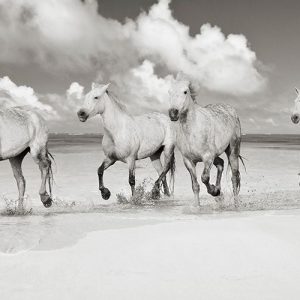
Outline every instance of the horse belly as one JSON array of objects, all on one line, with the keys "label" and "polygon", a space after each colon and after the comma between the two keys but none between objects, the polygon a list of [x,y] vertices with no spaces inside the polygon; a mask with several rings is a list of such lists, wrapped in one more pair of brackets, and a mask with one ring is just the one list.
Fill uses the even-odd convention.
[{"label": "horse belly", "polygon": [[149,121],[147,123],[147,121],[142,124],[141,124],[139,133],[140,137],[140,146],[138,152],[138,159],[141,159],[146,158],[154,154],[155,153],[163,146],[165,138],[165,131],[159,123]]},{"label": "horse belly", "polygon": [[0,129],[0,159],[2,160],[10,158],[15,156],[19,154],[27,148],[28,148],[30,139],[30,134],[28,128],[25,126],[20,126],[20,124],[16,124],[11,122],[1,122]]},{"label": "horse belly", "polygon": [[215,136],[215,146],[217,154],[218,155],[222,154],[230,144],[231,140],[235,138],[235,133],[233,128],[228,128],[228,126],[226,130],[224,130],[224,127],[221,127],[218,131]]}]

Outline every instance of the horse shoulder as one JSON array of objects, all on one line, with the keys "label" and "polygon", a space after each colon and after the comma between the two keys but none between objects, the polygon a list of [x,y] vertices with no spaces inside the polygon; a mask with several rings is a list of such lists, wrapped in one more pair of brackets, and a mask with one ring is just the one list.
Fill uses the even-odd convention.
[{"label": "horse shoulder", "polygon": [[125,162],[127,157],[136,155],[133,153],[137,152],[138,148],[137,141],[136,143],[136,138],[134,138],[134,134],[129,135],[125,135],[121,133],[119,136],[112,136],[109,131],[105,131],[102,141],[102,147],[105,154],[107,156],[113,159],[119,160]]}]

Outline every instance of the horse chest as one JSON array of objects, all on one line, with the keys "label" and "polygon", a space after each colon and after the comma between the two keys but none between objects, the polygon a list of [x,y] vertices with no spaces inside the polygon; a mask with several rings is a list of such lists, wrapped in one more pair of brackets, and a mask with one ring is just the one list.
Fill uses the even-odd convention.
[{"label": "horse chest", "polygon": [[113,139],[109,136],[105,135],[102,142],[103,150],[105,154],[105,155],[114,160],[119,160],[125,162],[125,159],[130,156],[134,152],[131,143],[130,139],[126,140],[122,138],[118,139]]},{"label": "horse chest", "polygon": [[201,161],[211,153],[215,152],[214,142],[208,141],[208,136],[199,132],[188,132],[188,133],[181,129],[177,135],[177,146],[183,156],[191,158],[193,160],[197,161]]}]

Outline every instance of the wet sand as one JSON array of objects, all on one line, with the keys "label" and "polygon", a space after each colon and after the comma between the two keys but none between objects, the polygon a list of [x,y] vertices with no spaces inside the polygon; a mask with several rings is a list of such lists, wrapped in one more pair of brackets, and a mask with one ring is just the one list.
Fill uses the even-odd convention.
[{"label": "wet sand", "polygon": [[[112,192],[110,201],[101,200],[97,187],[97,169],[102,157],[100,144],[93,137],[89,142],[85,140],[69,143],[53,140],[49,147],[55,156],[57,167],[55,172],[56,184],[54,188],[56,203],[49,209],[43,208],[37,193],[40,181],[38,169],[29,157],[24,162],[24,172],[27,179],[27,192],[26,209],[32,208],[31,214],[26,216],[8,216],[4,197],[10,201],[16,198],[16,187],[8,162],[2,162],[0,172],[1,183],[0,250],[0,281],[1,299],[81,299],[85,297],[105,299],[193,299],[232,299],[233,291],[237,299],[298,299],[300,294],[299,282],[300,276],[299,254],[300,250],[300,193],[297,174],[300,169],[300,151],[296,143],[244,143],[241,154],[246,158],[247,174],[242,168],[241,206],[237,210],[233,204],[230,175],[223,172],[223,196],[217,200],[207,195],[202,184],[201,189],[202,209],[192,214],[187,208],[192,198],[190,179],[177,152],[176,187],[174,197],[142,206],[120,205],[116,203],[116,194],[120,192],[129,195],[126,164],[118,163],[109,169],[105,176],[105,182]],[[141,182],[145,178],[150,178],[149,189],[156,175],[149,161],[138,162],[137,181]]]},{"label": "wet sand", "polygon": [[[194,215],[183,218],[152,219],[142,214],[126,216],[118,214],[104,217],[100,214],[83,214],[57,215],[44,222],[35,221],[41,225],[48,226],[48,230],[31,250],[26,249],[16,254],[0,254],[0,286],[2,299],[80,299],[87,297],[94,299],[156,299],[232,299],[233,291],[236,299],[298,299],[300,291],[299,283],[300,275],[299,255],[300,247],[299,235],[300,231],[299,210],[227,213],[204,215]],[[25,234],[28,240],[33,237]]]}]

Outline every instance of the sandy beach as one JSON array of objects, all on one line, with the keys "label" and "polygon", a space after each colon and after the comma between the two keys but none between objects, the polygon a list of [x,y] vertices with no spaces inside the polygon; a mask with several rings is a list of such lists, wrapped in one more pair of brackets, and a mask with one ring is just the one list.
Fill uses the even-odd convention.
[{"label": "sandy beach", "polygon": [[[198,213],[191,213],[186,209],[193,195],[188,174],[182,163],[180,153],[176,153],[177,163],[175,193],[172,199],[163,198],[160,202],[139,206],[116,204],[116,194],[121,192],[128,196],[129,190],[126,165],[118,163],[105,173],[105,182],[112,192],[110,201],[102,200],[97,188],[97,167],[103,157],[99,138],[71,138],[63,142],[57,139],[50,140],[50,149],[56,159],[54,194],[57,202],[49,209],[45,209],[38,198],[39,172],[29,156],[24,162],[24,171],[27,177],[27,192],[26,209],[32,208],[31,214],[26,216],[7,216],[7,202],[17,198],[15,183],[7,162],[1,162],[1,179],[0,256],[0,287],[2,299],[81,299],[85,297],[104,299],[136,299],[297,299],[299,294],[300,267],[297,261],[300,249],[299,237],[300,231],[300,209],[297,161],[300,169],[300,151],[296,143],[277,143],[247,142],[243,144],[242,154],[246,159],[247,174],[242,168],[241,206],[237,211],[233,205],[230,172],[223,172],[223,196],[217,201],[206,193],[201,184],[202,208]],[[138,163],[137,182],[149,177],[148,189],[156,176],[149,160]]]}]

